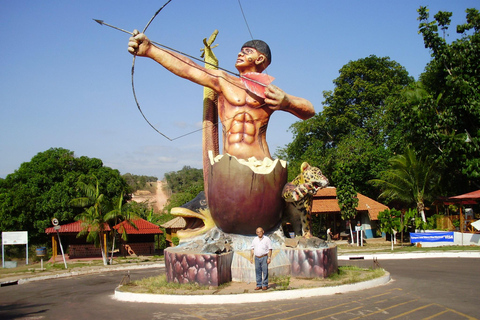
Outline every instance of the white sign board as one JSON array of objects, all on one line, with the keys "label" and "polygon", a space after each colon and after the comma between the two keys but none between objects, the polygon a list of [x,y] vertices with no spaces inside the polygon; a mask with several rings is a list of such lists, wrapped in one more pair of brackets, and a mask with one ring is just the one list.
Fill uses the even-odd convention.
[{"label": "white sign board", "polygon": [[26,263],[28,266],[28,231],[16,231],[14,232],[2,232],[2,265],[4,269],[5,267],[5,262],[4,245],[14,245],[25,244],[26,246]]},{"label": "white sign board", "polygon": [[471,225],[477,229],[478,230],[480,230],[480,220],[478,220],[476,221],[471,223]]},{"label": "white sign board", "polygon": [[28,244],[28,232],[26,231],[17,231],[15,232],[2,232],[2,244],[5,245],[13,245],[24,244]]}]

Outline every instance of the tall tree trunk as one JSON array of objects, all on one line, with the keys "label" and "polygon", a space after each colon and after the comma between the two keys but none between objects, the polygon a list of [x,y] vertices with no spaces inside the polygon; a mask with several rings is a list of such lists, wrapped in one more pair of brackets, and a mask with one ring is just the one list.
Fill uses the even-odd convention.
[{"label": "tall tree trunk", "polygon": [[424,203],[422,201],[418,201],[420,202],[417,202],[417,209],[421,216],[423,222],[426,223],[426,219],[424,211],[425,207]]},{"label": "tall tree trunk", "polygon": [[110,265],[113,265],[113,259],[115,244],[115,235],[116,237],[115,228],[114,231],[112,243],[112,250],[110,260]]}]

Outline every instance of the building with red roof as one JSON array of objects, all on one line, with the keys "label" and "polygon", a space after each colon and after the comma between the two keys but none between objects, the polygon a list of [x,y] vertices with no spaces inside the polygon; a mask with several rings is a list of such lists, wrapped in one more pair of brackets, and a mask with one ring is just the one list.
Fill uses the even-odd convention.
[{"label": "building with red roof", "polygon": [[[84,228],[82,225],[82,220],[54,227],[45,228],[45,233],[52,236],[52,260],[55,261],[59,248],[59,236],[61,237],[60,241],[69,259],[89,257],[101,257],[101,249],[96,247],[93,243],[88,243],[86,240],[86,235],[78,238],[77,236]],[[104,235],[104,243],[106,244],[107,237],[106,236],[111,229],[108,224],[105,224],[104,229],[106,231]]]},{"label": "building with red roof", "polygon": [[[164,234],[159,226],[140,218],[132,220],[132,225],[125,220],[112,228],[119,234],[127,233],[127,240],[120,239],[120,253],[125,256],[128,255],[152,255],[155,251],[155,235]],[[101,257],[101,249],[96,247],[93,243],[86,242],[86,235],[81,237],[77,237],[80,232],[84,229],[81,221],[77,221],[55,227],[46,228],[45,232],[52,237],[52,260],[55,261],[59,248],[59,236],[66,255],[68,259],[92,257]],[[108,224],[105,224],[104,229],[106,231],[104,234],[105,252],[107,252],[107,234],[112,230]]]},{"label": "building with red roof", "polygon": [[[314,196],[312,206],[312,215],[318,215],[323,214],[327,215],[327,227],[331,227],[333,234],[344,232],[349,233],[348,223],[341,219],[339,206],[335,187],[328,187],[319,190]],[[358,203],[356,209],[358,213],[353,222],[355,226],[359,220],[365,233],[366,238],[371,238],[375,237],[379,212],[389,209],[388,207],[374,200],[359,193],[357,193]]]},{"label": "building with red roof", "polygon": [[153,255],[155,252],[155,235],[163,234],[163,232],[159,226],[140,218],[131,220],[131,223],[124,221],[112,227],[120,234],[127,233],[127,240],[121,239],[120,252],[123,256],[130,255]]}]

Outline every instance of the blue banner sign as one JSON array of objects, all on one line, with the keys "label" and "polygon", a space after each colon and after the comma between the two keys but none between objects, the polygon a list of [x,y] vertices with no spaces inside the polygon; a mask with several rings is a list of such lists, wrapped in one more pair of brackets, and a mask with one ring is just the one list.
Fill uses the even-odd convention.
[{"label": "blue banner sign", "polygon": [[423,233],[410,233],[410,235],[411,243],[424,242],[454,242],[454,233],[452,232],[427,232]]}]

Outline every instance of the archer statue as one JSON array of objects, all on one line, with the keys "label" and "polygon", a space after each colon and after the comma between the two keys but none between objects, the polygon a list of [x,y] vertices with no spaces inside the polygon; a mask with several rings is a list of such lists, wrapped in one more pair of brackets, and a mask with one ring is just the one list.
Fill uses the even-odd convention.
[{"label": "archer statue", "polygon": [[[308,100],[288,94],[270,82],[274,79],[263,72],[271,62],[271,52],[269,47],[264,41],[258,40],[247,41],[241,48],[234,63],[239,75],[233,75],[223,70],[201,66],[182,54],[156,46],[142,33],[135,30],[128,44],[128,51],[133,55],[151,58],[176,75],[213,90],[217,95],[217,112],[222,125],[223,153],[241,160],[247,160],[253,157],[261,161],[272,160],[266,139],[266,132],[270,117],[275,110],[287,111],[303,120],[310,118],[316,113],[313,106]],[[227,168],[223,167],[212,174],[215,169],[205,170],[204,160],[205,191],[209,209],[217,226],[226,232],[249,234],[253,226],[262,226],[267,232],[277,225],[281,218],[283,207],[281,192],[286,180],[286,168],[280,172],[274,173],[277,177],[254,179],[259,186],[252,188],[251,174],[242,168],[231,168],[229,163]],[[208,43],[204,40],[206,51],[213,40]]]},{"label": "archer statue", "polygon": [[269,46],[261,40],[252,40],[245,43],[238,54],[235,66],[242,78],[234,76],[222,70],[212,70],[199,65],[183,55],[153,45],[145,35],[135,30],[134,36],[129,39],[128,51],[135,55],[151,58],[173,73],[198,84],[210,88],[218,93],[218,112],[223,128],[223,151],[240,159],[247,159],[253,156],[260,160],[271,157],[266,140],[266,131],[271,114],[277,110],[287,111],[304,120],[313,116],[315,111],[311,103],[305,99],[287,94],[282,90],[271,84],[264,85],[264,92],[251,92],[244,83],[249,81],[248,75],[262,73],[271,62],[271,54]]}]

